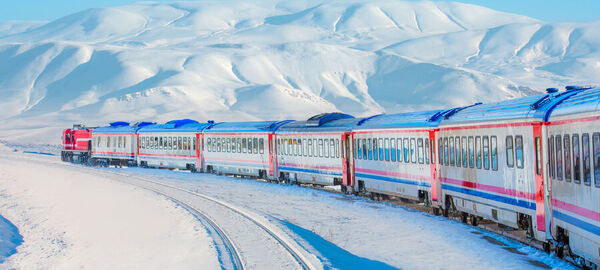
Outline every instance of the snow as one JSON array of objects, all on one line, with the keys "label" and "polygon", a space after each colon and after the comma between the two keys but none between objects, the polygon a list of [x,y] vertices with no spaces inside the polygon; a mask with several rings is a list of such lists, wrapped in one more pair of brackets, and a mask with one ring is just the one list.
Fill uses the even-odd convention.
[{"label": "snow", "polygon": [[203,269],[220,269],[213,243],[206,231],[196,219],[182,208],[170,201],[151,192],[88,173],[85,169],[61,163],[57,157],[33,155],[12,152],[9,148],[2,146],[0,152],[0,213],[16,225],[23,236],[24,243],[17,247],[17,252],[0,265],[0,269],[184,269],[196,269],[199,265]]},{"label": "snow", "polygon": [[13,225],[9,220],[0,215],[0,264],[8,257],[16,253],[16,247],[20,245],[23,241],[22,237],[19,233],[18,228]]},{"label": "snow", "polygon": [[257,1],[230,0],[226,1],[162,2],[141,2],[117,7],[89,9],[49,22],[0,22],[0,139],[30,143],[56,143],[58,131],[75,123],[97,126],[116,120],[136,121],[149,120],[162,122],[184,118],[222,121],[304,119],[321,112],[340,111],[359,116],[466,105],[476,102],[488,102],[538,93],[546,88],[577,84],[598,84],[600,76],[599,22],[575,23],[549,23],[473,5],[452,2],[365,0],[337,1],[308,0],[296,1],[267,0]]}]

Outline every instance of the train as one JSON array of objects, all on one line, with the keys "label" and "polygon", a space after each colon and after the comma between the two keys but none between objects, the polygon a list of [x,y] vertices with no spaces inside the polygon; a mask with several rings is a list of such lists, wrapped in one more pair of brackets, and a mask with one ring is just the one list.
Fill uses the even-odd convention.
[{"label": "train", "polygon": [[188,119],[175,120],[162,124],[151,122],[112,122],[109,126],[93,128],[77,125],[63,132],[61,158],[65,161],[107,166],[134,166],[177,169],[261,179],[280,183],[335,187],[341,192],[368,196],[379,199],[396,198],[425,205],[438,215],[457,215],[466,223],[476,225],[483,219],[526,232],[528,237],[540,241],[547,252],[553,251],[560,257],[568,255],[582,267],[597,269],[600,264],[600,87],[569,86],[563,91],[550,87],[542,94],[489,103],[480,103],[448,109],[377,115],[359,118],[339,112],[318,114],[306,120],[235,122],[200,122]]}]

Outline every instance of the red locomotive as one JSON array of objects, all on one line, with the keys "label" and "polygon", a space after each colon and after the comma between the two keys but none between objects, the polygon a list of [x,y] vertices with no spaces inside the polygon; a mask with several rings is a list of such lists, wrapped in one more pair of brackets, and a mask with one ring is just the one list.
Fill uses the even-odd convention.
[{"label": "red locomotive", "polygon": [[92,146],[91,142],[92,138],[92,132],[93,128],[89,128],[82,125],[73,125],[73,128],[63,130],[61,140],[62,144],[61,159],[65,161],[85,163],[90,159],[91,155]]}]

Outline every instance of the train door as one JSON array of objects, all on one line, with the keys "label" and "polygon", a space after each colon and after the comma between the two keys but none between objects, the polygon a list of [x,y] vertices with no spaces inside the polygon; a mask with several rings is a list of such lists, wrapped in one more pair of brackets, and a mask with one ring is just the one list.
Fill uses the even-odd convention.
[{"label": "train door", "polygon": [[203,165],[201,161],[202,149],[202,145],[201,133],[196,133],[195,135],[195,139],[196,145],[193,147],[196,149],[195,158],[195,164],[196,170],[202,170]]},{"label": "train door", "polygon": [[533,123],[533,136],[534,164],[531,168],[534,170],[535,192],[536,216],[534,220],[537,230],[544,232],[546,231],[545,211],[544,194],[544,183],[543,148],[542,127],[541,123]]},{"label": "train door", "polygon": [[430,191],[431,195],[431,199],[434,204],[436,204],[441,196],[441,178],[440,175],[442,174],[437,171],[439,167],[436,166],[437,162],[437,155],[435,155],[436,149],[436,137],[437,129],[428,131],[430,158],[430,168],[431,189]]},{"label": "train door", "polygon": [[345,133],[341,135],[342,159],[342,164],[343,174],[342,185],[345,190],[348,187],[354,187],[354,165],[353,146],[354,148],[353,141],[353,137],[351,133]]},{"label": "train door", "polygon": [[269,162],[269,176],[272,177],[276,176],[275,171],[275,156],[276,158],[275,149],[275,142],[274,135],[275,134],[271,133],[269,134],[268,134]]}]

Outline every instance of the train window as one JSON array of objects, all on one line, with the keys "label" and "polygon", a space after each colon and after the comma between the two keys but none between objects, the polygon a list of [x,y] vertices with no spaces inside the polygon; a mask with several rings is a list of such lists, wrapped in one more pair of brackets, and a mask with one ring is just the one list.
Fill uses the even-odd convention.
[{"label": "train window", "polygon": [[482,167],[482,163],[481,138],[480,136],[476,136],[475,142],[476,158],[476,164],[478,169],[481,169]]},{"label": "train window", "polygon": [[406,163],[410,163],[409,154],[409,140],[408,138],[404,138],[403,140],[404,156],[404,162]]},{"label": "train window", "polygon": [[463,136],[464,137],[461,137],[462,158],[462,167],[467,168],[468,166],[468,152],[467,137]]},{"label": "train window", "polygon": [[579,135],[577,134],[573,134],[572,137],[573,158],[573,173],[574,177],[573,178],[574,182],[579,183],[581,182],[581,160],[579,142]]},{"label": "train window", "polygon": [[[241,143],[241,149],[242,153],[247,153],[247,140],[246,138],[242,138]],[[282,145],[282,154],[285,154],[285,145],[286,144]],[[282,140],[282,142],[287,142],[286,140]]]},{"label": "train window", "polygon": [[319,157],[323,157],[323,139],[319,139],[318,142],[318,148],[317,146],[318,155]]},{"label": "train window", "polygon": [[396,139],[397,145],[397,160],[398,162],[402,162],[402,148],[403,150],[402,141],[401,137]]},{"label": "train window", "polygon": [[555,158],[555,153],[554,142],[554,136],[550,136],[548,139],[548,144],[549,164],[549,168],[550,178],[552,179],[556,179],[555,172],[555,165],[556,167]]},{"label": "train window", "polygon": [[258,154],[258,138],[253,138],[253,144],[254,154]]},{"label": "train window", "polygon": [[242,153],[242,140],[241,138],[237,138],[237,151],[238,153]]},{"label": "train window", "polygon": [[[337,149],[336,145],[336,141],[334,139],[330,139],[330,157],[334,158],[336,156],[335,153],[337,152],[337,157],[339,157],[339,151],[336,151]],[[338,142],[339,144],[339,139]]]},{"label": "train window", "polygon": [[324,143],[323,147],[324,153],[324,157],[328,158],[329,156],[329,139],[324,139]]},{"label": "train window", "polygon": [[422,138],[418,138],[417,143],[417,153],[418,163],[423,164],[424,162],[424,155],[423,140]]},{"label": "train window", "polygon": [[444,150],[444,165],[448,166],[449,164],[449,146],[448,139],[446,136],[443,140]]},{"label": "train window", "polygon": [[482,140],[483,154],[483,168],[487,170],[489,170],[490,166],[489,143],[489,137],[487,136],[483,136]]},{"label": "train window", "polygon": [[455,143],[454,151],[455,155],[456,165],[457,167],[461,167],[461,152],[460,141],[460,137],[456,136],[454,141]]},{"label": "train window", "polygon": [[429,164],[429,139],[425,138],[424,143],[425,151],[424,149],[425,159],[425,163],[428,164]]},{"label": "train window", "polygon": [[[253,149],[255,146],[255,141],[254,143],[253,138],[248,138],[247,143],[247,152],[248,154],[252,154],[253,153]],[[288,152],[288,155],[291,155],[292,153],[293,152]],[[290,145],[291,144],[291,140],[289,140]]]},{"label": "train window", "polygon": [[413,138],[411,138],[410,141],[410,145],[411,161],[412,163],[416,163],[417,162],[416,153],[416,140]]},{"label": "train window", "polygon": [[195,137],[193,137],[192,141],[193,139],[192,150],[194,150],[195,152],[197,145],[197,138]]},{"label": "train window", "polygon": [[391,140],[390,138],[390,157],[391,161],[396,161],[396,139],[392,138]]},{"label": "train window", "polygon": [[292,142],[292,154],[293,156],[297,156],[298,154],[298,150],[297,139],[293,139]]},{"label": "train window", "polygon": [[260,154],[264,154],[264,140],[265,139],[261,138],[259,140],[259,146],[258,144],[259,152]]},{"label": "train window", "polygon": [[122,148],[122,141],[123,137],[122,136],[118,136],[118,148]]},{"label": "train window", "polygon": [[441,165],[443,165],[443,139],[441,138],[438,139],[438,143],[439,151],[438,149],[439,163]]},{"label": "train window", "polygon": [[434,164],[435,162],[435,142],[432,138],[432,140],[430,140],[431,148],[430,146],[431,160],[431,164]]},{"label": "train window", "polygon": [[307,157],[305,156],[308,156],[308,151],[309,147],[308,149],[307,139],[302,139],[302,145],[304,146],[303,155],[303,156]]},{"label": "train window", "polygon": [[367,160],[368,158],[368,154],[367,141],[366,139],[362,139],[362,155],[364,160]]},{"label": "train window", "polygon": [[378,147],[377,140],[375,137],[373,140],[372,138],[373,148],[373,158],[374,160],[378,160],[379,155],[378,154]]},{"label": "train window", "polygon": [[583,165],[583,178],[584,184],[589,185],[591,184],[591,170],[590,153],[590,149],[589,134],[585,132],[582,136],[581,141],[582,145]]},{"label": "train window", "polygon": [[168,137],[167,140],[167,148],[171,150],[172,149],[172,145],[173,139],[172,137]]},{"label": "train window", "polygon": [[361,155],[360,157],[360,147],[359,143],[360,139],[354,139],[354,148],[353,146],[354,153],[354,157],[356,157],[356,159],[360,159]]},{"label": "train window", "polygon": [[384,151],[383,139],[379,138],[378,141],[378,146],[379,146],[378,150],[379,156],[379,160],[384,160],[384,156],[383,149]]},{"label": "train window", "polygon": [[159,137],[159,142],[158,149],[163,149],[163,137]]},{"label": "train window", "polygon": [[[366,153],[368,159],[371,160],[372,160],[372,143],[371,139],[366,139],[367,145],[366,151],[367,155]],[[364,138],[363,141],[363,145],[364,147],[365,140]]]},{"label": "train window", "polygon": [[[189,150],[189,148],[188,137],[183,137],[183,150]],[[228,138],[228,145],[230,145],[230,142]],[[231,151],[229,147],[228,150],[229,153]]]},{"label": "train window", "polygon": [[451,137],[448,139],[449,143],[449,164],[450,166],[454,166],[455,164],[455,154],[454,149],[455,151],[454,142],[454,137]]},{"label": "train window", "polygon": [[178,148],[179,150],[183,150],[184,149],[183,146],[183,141],[182,137],[178,137]]},{"label": "train window", "polygon": [[231,139],[232,145],[232,153],[237,153],[239,152],[239,148],[237,146],[238,138],[233,138]]},{"label": "train window", "polygon": [[513,141],[513,137],[511,136],[507,136],[506,139],[506,156],[507,166],[510,168],[514,167],[514,158]]},{"label": "train window", "polygon": [[562,163],[562,144],[561,135],[557,135],[555,138],[555,142],[556,160],[556,177],[558,180],[562,180],[563,176]]},{"label": "train window", "polygon": [[520,136],[515,136],[515,156],[516,164],[517,168],[524,168],[524,161],[523,144],[523,140],[522,136],[518,135]]},{"label": "train window", "polygon": [[469,136],[468,139],[469,157],[469,166],[470,168],[474,168],[475,166],[475,161],[474,154],[475,156],[474,147],[474,138],[473,136]]},{"label": "train window", "polygon": [[387,137],[384,141],[385,153],[385,159],[386,161],[390,161],[390,145],[389,140]]},{"label": "train window", "polygon": [[313,147],[312,143],[312,139],[307,139],[306,142],[307,146],[306,150],[306,154],[308,157],[312,157],[312,151]]},{"label": "train window", "polygon": [[596,186],[600,188],[600,133],[594,133],[593,136],[593,145],[594,165],[594,181]]},{"label": "train window", "polygon": [[335,157],[338,158],[340,157],[340,139],[335,139],[335,141],[334,143],[332,139],[332,145],[335,150]]},{"label": "train window", "polygon": [[570,150],[571,152],[570,143],[570,139],[569,135],[564,135],[563,141],[564,161],[565,169],[564,167],[565,179],[566,181],[570,182],[572,177],[571,174],[571,168],[572,164]]},{"label": "train window", "polygon": [[491,164],[492,170],[497,171],[498,169],[498,158],[497,141],[497,137],[495,136],[491,136],[490,139],[491,160]]}]

